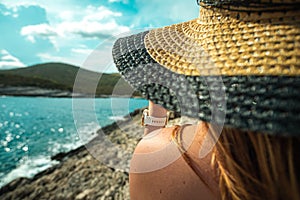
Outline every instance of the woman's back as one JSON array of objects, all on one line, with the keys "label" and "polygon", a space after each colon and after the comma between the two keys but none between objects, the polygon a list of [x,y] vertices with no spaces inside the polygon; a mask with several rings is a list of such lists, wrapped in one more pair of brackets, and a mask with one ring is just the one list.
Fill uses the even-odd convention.
[{"label": "woman's back", "polygon": [[[177,200],[183,199],[198,200],[200,196],[202,199],[218,199],[219,194],[217,178],[211,165],[212,153],[208,154],[205,158],[199,159],[198,154],[201,143],[207,132],[207,128],[201,124],[198,126],[186,126],[176,130],[176,127],[156,130],[142,139],[136,148],[131,161],[130,178],[130,189],[131,199],[168,199]],[[188,146],[187,153],[193,163],[188,163],[178,150],[176,143],[173,138],[174,131],[178,131],[177,134],[182,134],[182,141]],[[148,162],[143,159],[147,158],[151,159],[154,171],[150,170]],[[173,156],[172,163],[162,163],[167,162],[165,158]],[[170,146],[174,147],[172,154],[170,151]],[[197,168],[196,173],[190,164]],[[202,172],[200,178],[199,176],[198,172]],[[150,158],[150,154],[155,155]],[[194,134],[198,132],[200,131],[200,134]],[[145,157],[141,157],[144,153]]]},{"label": "woman's back", "polygon": [[[148,136],[141,140],[136,149],[131,162],[130,185],[130,191],[132,199],[215,199],[249,199],[253,200],[272,199],[300,199],[300,176],[299,172],[300,164],[300,159],[299,155],[300,149],[300,138],[295,138],[277,137],[251,132],[244,132],[236,129],[224,128],[216,145],[204,158],[199,158],[199,154],[204,141],[209,146],[207,143],[215,143],[214,133],[213,128],[206,123],[202,122],[197,126],[193,125],[186,126],[176,129],[176,127],[170,128],[159,129],[153,132]],[[142,159],[146,157],[150,158],[154,171],[149,170],[149,163]],[[163,164],[163,161],[167,162],[165,157],[173,157],[174,162]],[[180,133],[180,143],[173,137]],[[170,152],[170,146],[177,147],[172,149],[173,153]],[[155,155],[151,157],[150,154]]]}]

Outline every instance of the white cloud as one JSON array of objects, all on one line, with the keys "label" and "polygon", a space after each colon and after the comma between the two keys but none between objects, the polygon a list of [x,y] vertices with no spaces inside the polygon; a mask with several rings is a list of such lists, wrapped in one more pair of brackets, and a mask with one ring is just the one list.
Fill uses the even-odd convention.
[{"label": "white cloud", "polygon": [[121,17],[122,15],[122,13],[118,12],[114,12],[104,6],[101,6],[97,7],[89,5],[85,8],[81,9],[79,13],[78,10],[63,10],[57,14],[60,19],[60,21],[100,21],[104,19],[107,19],[115,17]]},{"label": "white cloud", "polygon": [[121,17],[122,15],[122,13],[118,12],[114,12],[103,6],[96,7],[92,6],[88,6],[86,10],[84,11],[85,17],[84,15],[83,21],[97,21],[105,19],[108,19],[112,17]]},{"label": "white cloud", "polygon": [[11,16],[15,18],[19,17],[18,16],[18,12],[17,14],[18,10],[15,8],[11,8],[13,9],[9,9],[5,10],[5,11],[0,9],[0,13],[5,16]]},{"label": "white cloud", "polygon": [[[118,12],[114,12],[103,6],[98,7],[88,6],[83,12],[75,13],[70,11],[66,11],[60,14],[61,20],[59,23],[49,24],[43,24],[31,25],[23,27],[21,31],[21,35],[25,36],[27,40],[28,40],[34,43],[36,37],[50,38],[53,44],[57,44],[54,38],[62,39],[63,38],[70,39],[70,35],[71,37],[92,38],[103,39],[122,33],[127,32],[131,29],[129,27],[118,24],[114,18],[115,17],[121,17],[122,13]],[[74,20],[78,18],[79,20]]]},{"label": "white cloud", "polygon": [[53,36],[57,35],[56,31],[51,27],[47,24],[40,24],[36,25],[30,25],[22,28],[21,33],[23,35],[37,34],[39,35],[48,37],[49,36]]},{"label": "white cloud", "polygon": [[26,36],[26,39],[32,42],[33,43],[35,43],[35,37],[39,36],[45,38],[50,38],[54,36],[57,36],[58,34],[55,29],[50,26],[51,25],[45,24],[38,24],[36,25],[32,25],[26,26],[21,29],[21,35]]},{"label": "white cloud", "polygon": [[[56,38],[63,38],[70,37],[70,33],[76,36],[87,38],[88,37],[102,39],[107,36],[111,36],[129,31],[129,27],[118,24],[115,19],[115,18],[123,16],[121,12],[115,12],[104,6],[98,6],[98,7],[89,5],[85,7],[78,6],[71,0],[64,0],[59,4],[54,1],[44,1],[22,0],[16,0],[12,1],[8,0],[2,0],[4,5],[11,10],[11,13],[6,13],[17,15],[18,9],[21,6],[38,6],[45,9],[47,13],[49,21],[49,24],[39,24],[26,26],[22,28],[21,33],[28,40],[33,43],[36,41],[36,37],[51,37],[56,36]],[[116,2],[121,0],[112,0]],[[52,38],[52,43],[55,43]],[[122,0],[125,2],[128,0]]]},{"label": "white cloud", "polygon": [[23,63],[17,58],[12,55],[6,50],[2,49],[1,51],[0,49],[0,69],[5,69],[20,68],[25,67],[25,64]]},{"label": "white cloud", "polygon": [[119,25],[114,21],[113,21],[102,23],[94,21],[83,21],[79,22],[67,22],[63,23],[58,26],[58,31],[60,31],[64,33],[64,35],[73,34],[78,35],[85,38],[93,38],[104,39],[107,37],[113,36],[124,32],[128,32],[130,30],[128,27]]},{"label": "white cloud", "polygon": [[110,3],[119,2],[123,2],[124,4],[128,4],[129,3],[128,0],[111,0],[107,1]]},{"label": "white cloud", "polygon": [[60,12],[58,16],[59,16],[60,19],[64,21],[72,21],[74,16],[74,13],[73,12],[69,10],[65,10],[65,11]]},{"label": "white cloud", "polygon": [[87,6],[86,9],[81,12],[77,13],[73,13],[73,21],[63,21],[56,26],[57,31],[65,34],[63,35],[67,35],[71,34],[80,36],[86,38],[94,38],[103,39],[107,37],[114,36],[114,35],[130,31],[129,27],[118,24],[115,19],[117,17],[121,17],[122,13],[118,12],[114,12],[111,10],[103,6],[96,7],[92,6]]},{"label": "white cloud", "polygon": [[74,48],[70,50],[72,51],[70,52],[78,54],[82,54],[86,56],[92,53],[93,49],[81,48]]},{"label": "white cloud", "polygon": [[[122,13],[118,12],[114,12],[103,6],[96,7],[92,6],[88,6],[80,11],[74,10],[66,10],[58,15],[57,16],[57,21],[47,24],[39,24],[26,26],[22,28],[20,34],[26,38],[29,42],[35,43],[39,37],[42,38],[47,38],[52,44],[55,47],[56,51],[46,52],[40,51],[37,55],[42,62],[64,62],[78,66],[82,65],[93,50],[88,47],[80,47],[80,45],[85,44],[87,40],[85,39],[96,39],[96,44],[102,40],[104,40],[118,34],[131,31],[129,27],[123,26],[118,24],[115,19],[117,17],[121,17]],[[100,69],[97,64],[111,52],[105,52],[103,51],[101,55],[106,54],[97,60],[97,61],[93,62],[94,66],[90,65],[84,67],[90,70],[98,71]],[[116,70],[113,67],[111,71]]]}]

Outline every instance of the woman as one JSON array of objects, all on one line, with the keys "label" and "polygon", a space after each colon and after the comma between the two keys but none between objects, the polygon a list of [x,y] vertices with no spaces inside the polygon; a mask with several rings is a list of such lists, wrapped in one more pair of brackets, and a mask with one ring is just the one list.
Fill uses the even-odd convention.
[{"label": "woman", "polygon": [[[132,199],[284,199],[299,199],[299,173],[300,161],[299,163],[300,142],[299,137],[277,137],[250,131],[242,131],[235,129],[224,127],[218,142],[214,148],[206,157],[199,159],[198,152],[203,142],[203,138],[208,134],[209,124],[203,122],[196,126],[185,126],[181,132],[183,140],[190,140],[191,133],[197,132],[196,137],[183,156],[168,166],[160,170],[148,173],[131,173],[130,176],[131,195]],[[159,129],[152,133],[157,132],[155,136],[149,139],[143,139],[136,148],[131,168],[135,168],[136,162],[140,161],[134,159],[136,154],[153,152],[161,149],[172,140],[173,128],[167,128],[164,130]],[[161,113],[156,111],[162,108],[150,102],[150,107],[154,108],[153,111],[153,116],[161,117]],[[210,138],[213,142],[215,138]],[[188,160],[184,157],[188,155]]]},{"label": "woman", "polygon": [[[300,143],[300,103],[300,36],[300,1],[275,1],[200,0],[200,14],[197,19],[119,39],[114,45],[113,54],[115,63],[123,77],[146,98],[150,100],[149,110],[145,111],[142,118],[146,135],[137,146],[131,162],[130,191],[132,199],[300,199],[299,147]],[[197,124],[166,127],[167,119],[165,109],[180,112],[182,116],[187,116],[199,119]]]}]

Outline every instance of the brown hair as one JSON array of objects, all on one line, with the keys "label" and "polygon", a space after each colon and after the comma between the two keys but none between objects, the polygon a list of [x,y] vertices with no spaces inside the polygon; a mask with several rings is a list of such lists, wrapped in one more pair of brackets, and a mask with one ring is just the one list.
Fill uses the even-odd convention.
[{"label": "brown hair", "polygon": [[270,199],[274,200],[281,199],[289,199],[300,200],[300,137],[282,137],[272,136],[265,134],[247,131],[241,131],[236,129],[225,127],[222,132],[214,149],[214,159],[212,163],[215,165],[219,178],[219,188],[222,199],[249,199],[253,200],[264,199]]}]

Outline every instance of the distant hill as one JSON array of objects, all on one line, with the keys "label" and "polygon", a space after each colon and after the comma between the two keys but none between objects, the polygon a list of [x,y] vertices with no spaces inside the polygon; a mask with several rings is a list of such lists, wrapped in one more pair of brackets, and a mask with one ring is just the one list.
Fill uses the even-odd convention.
[{"label": "distant hill", "polygon": [[[116,84],[118,83],[118,88],[117,95],[126,95],[126,91],[131,87],[122,79],[118,73],[110,74],[103,74],[82,69],[71,65],[60,63],[47,63],[45,64],[40,64],[24,68],[19,69],[5,70],[0,70],[0,87],[15,86],[30,86],[47,89],[55,89],[59,90],[72,92],[75,80],[77,75],[80,69],[80,79],[77,78],[78,83],[76,89],[76,93],[90,94],[94,94],[94,89],[90,86],[98,83],[96,91],[96,96],[106,95],[110,95],[112,94]],[[99,77],[101,77],[99,82]]]}]

